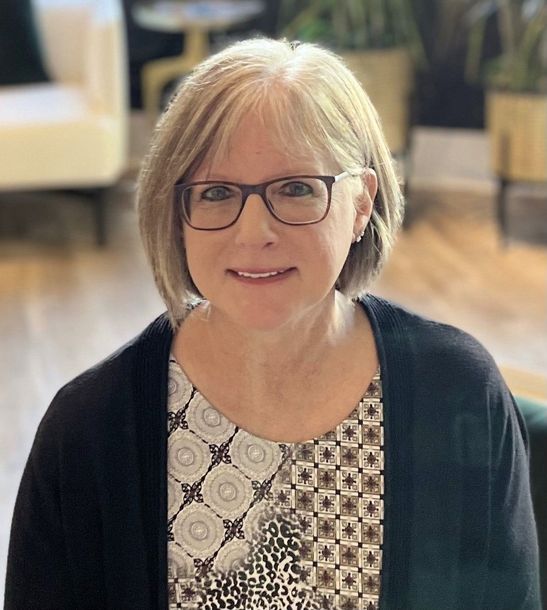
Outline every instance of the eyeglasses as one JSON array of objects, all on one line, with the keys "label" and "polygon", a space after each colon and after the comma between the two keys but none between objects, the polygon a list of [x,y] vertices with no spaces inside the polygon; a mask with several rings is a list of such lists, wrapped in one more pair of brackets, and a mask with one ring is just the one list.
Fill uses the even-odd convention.
[{"label": "eyeglasses", "polygon": [[336,176],[322,176],[300,175],[284,177],[258,184],[252,185],[223,181],[198,181],[190,183],[176,183],[175,188],[175,204],[182,213],[184,221],[194,229],[208,231],[224,229],[236,223],[241,214],[249,195],[254,194],[260,195],[272,216],[282,223],[289,225],[306,225],[318,223],[326,217],[330,208],[333,184],[353,174],[343,172]]}]

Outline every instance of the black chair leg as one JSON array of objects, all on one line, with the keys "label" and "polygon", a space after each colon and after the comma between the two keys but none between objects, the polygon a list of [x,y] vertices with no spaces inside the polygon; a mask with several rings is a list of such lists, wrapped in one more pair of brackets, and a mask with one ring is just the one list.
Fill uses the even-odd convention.
[{"label": "black chair leg", "polygon": [[95,239],[97,246],[102,247],[107,244],[107,200],[108,188],[103,187],[97,188],[73,189],[67,192],[70,192],[84,197],[93,208],[93,214],[95,225]]},{"label": "black chair leg", "polygon": [[100,247],[105,246],[107,242],[106,219],[107,189],[98,189],[93,200],[93,204],[95,221],[96,244]]},{"label": "black chair leg", "polygon": [[501,243],[503,247],[507,247],[509,239],[507,216],[507,189],[509,182],[506,178],[500,177],[498,180],[497,207],[497,216],[500,233]]}]

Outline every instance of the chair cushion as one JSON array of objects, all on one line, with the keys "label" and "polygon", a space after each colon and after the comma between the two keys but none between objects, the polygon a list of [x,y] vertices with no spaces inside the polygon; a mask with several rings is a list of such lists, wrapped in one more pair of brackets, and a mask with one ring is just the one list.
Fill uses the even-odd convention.
[{"label": "chair cushion", "polygon": [[33,8],[31,0],[1,0],[0,5],[0,85],[12,85],[48,81],[49,79],[42,60],[40,41],[34,18]]},{"label": "chair cushion", "polygon": [[0,88],[0,170],[0,190],[97,186],[112,184],[118,177],[123,168],[125,156],[123,124],[113,116],[102,113],[93,108],[81,87],[48,83],[22,86],[13,86]]},{"label": "chair cushion", "polygon": [[542,590],[547,594],[547,478],[545,474],[545,468],[547,464],[547,403],[537,400],[516,396],[516,401],[525,420],[530,439],[530,468],[532,496],[537,526],[540,551],[541,579]]},{"label": "chair cushion", "polygon": [[46,125],[67,123],[81,119],[90,113],[89,104],[82,87],[47,83],[41,83],[21,87],[13,86],[0,88],[0,106],[2,110],[0,117],[0,129],[25,127],[30,128]]},{"label": "chair cushion", "polygon": [[527,427],[531,435],[541,434],[542,430],[543,435],[547,435],[547,403],[537,400],[520,396],[516,396],[516,400],[521,411],[526,421]]}]

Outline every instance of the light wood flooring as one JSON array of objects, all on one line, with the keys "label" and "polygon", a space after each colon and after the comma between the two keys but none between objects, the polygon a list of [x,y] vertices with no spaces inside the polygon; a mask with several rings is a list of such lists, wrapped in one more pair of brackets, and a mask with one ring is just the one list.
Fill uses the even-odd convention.
[{"label": "light wood flooring", "polygon": [[[139,241],[133,203],[133,181],[130,175],[111,192],[108,212],[109,244],[104,250],[94,247],[91,211],[74,197],[37,194],[0,197],[0,417],[0,583],[3,579],[9,520],[17,485],[37,424],[55,391],[65,382],[128,340],[164,309],[155,290]],[[480,339],[503,368],[513,389],[546,396],[543,374],[547,371],[546,310],[547,228],[547,205],[544,197],[523,199],[513,196],[511,221],[515,236],[509,248],[501,250],[493,217],[493,204],[489,198],[458,193],[412,193],[416,220],[409,230],[401,234],[385,270],[371,291],[396,301],[419,313],[461,327]]]}]

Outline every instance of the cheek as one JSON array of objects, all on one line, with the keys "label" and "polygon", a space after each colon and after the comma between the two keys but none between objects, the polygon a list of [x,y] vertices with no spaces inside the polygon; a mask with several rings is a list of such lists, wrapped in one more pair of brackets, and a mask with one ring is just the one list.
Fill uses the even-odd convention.
[{"label": "cheek", "polygon": [[195,247],[193,237],[187,230],[183,230],[183,241],[186,258],[187,264],[191,273],[192,270],[191,267],[193,265],[193,261],[195,254]]},{"label": "cheek", "polygon": [[210,267],[210,259],[213,249],[209,247],[205,247],[203,236],[192,230],[185,230],[183,233],[186,260],[189,272],[196,285],[204,279],[204,270]]},{"label": "cheek", "polygon": [[353,236],[353,226],[351,222],[341,223],[333,223],[332,226],[325,226],[323,231],[320,236],[316,245],[315,255],[320,264],[333,270],[338,273],[345,261],[347,257]]},{"label": "cheek", "polygon": [[338,247],[347,248],[353,238],[354,226],[357,213],[352,203],[348,200],[344,201],[334,202],[335,206],[331,213],[327,218],[325,228],[330,233],[330,239],[335,242]]}]

